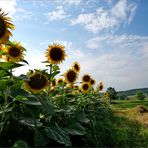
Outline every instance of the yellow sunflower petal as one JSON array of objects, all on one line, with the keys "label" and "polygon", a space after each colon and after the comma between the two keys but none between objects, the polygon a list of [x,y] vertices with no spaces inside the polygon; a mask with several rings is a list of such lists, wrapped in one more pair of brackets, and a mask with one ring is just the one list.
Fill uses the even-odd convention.
[{"label": "yellow sunflower petal", "polygon": [[77,72],[72,69],[70,69],[64,74],[65,80],[67,83],[73,83],[77,80],[78,76]]},{"label": "yellow sunflower petal", "polygon": [[25,88],[29,91],[36,94],[37,93],[39,93],[45,89],[49,84],[48,78],[45,73],[43,75],[43,73],[39,71],[36,71],[29,73],[28,76],[30,80],[25,80],[24,83]]},{"label": "yellow sunflower petal", "polygon": [[23,58],[24,60],[24,51],[25,49],[21,46],[20,42],[15,42],[17,41],[11,43],[14,43],[10,46],[6,46],[5,49],[6,53],[5,60],[7,61],[18,62],[22,60]]},{"label": "yellow sunflower petal", "polygon": [[78,62],[74,62],[72,67],[74,71],[75,70],[76,72],[80,72],[80,66]]},{"label": "yellow sunflower petal", "polygon": [[85,82],[90,82],[91,78],[91,76],[87,74],[85,74],[84,76],[83,74],[82,81]]},{"label": "yellow sunflower petal", "polygon": [[89,91],[90,87],[90,83],[86,82],[83,82],[81,85],[81,89],[83,93],[87,93]]},{"label": "yellow sunflower petal", "polygon": [[3,12],[0,12],[0,44],[3,44],[7,42],[8,41],[10,36],[12,36],[12,35],[9,29],[14,30],[14,25],[10,23],[11,19],[8,17],[5,16],[8,15]]},{"label": "yellow sunflower petal", "polygon": [[95,85],[96,81],[93,79],[91,79],[90,82],[91,85]]},{"label": "yellow sunflower petal", "polygon": [[101,91],[104,89],[104,86],[102,82],[100,82],[98,86],[98,90]]},{"label": "yellow sunflower petal", "polygon": [[64,47],[65,49],[65,47],[59,44],[55,43],[53,44],[48,46],[48,48],[45,54],[46,54],[47,59],[49,63],[54,64],[59,64],[64,60],[65,60],[66,55],[65,52]]}]

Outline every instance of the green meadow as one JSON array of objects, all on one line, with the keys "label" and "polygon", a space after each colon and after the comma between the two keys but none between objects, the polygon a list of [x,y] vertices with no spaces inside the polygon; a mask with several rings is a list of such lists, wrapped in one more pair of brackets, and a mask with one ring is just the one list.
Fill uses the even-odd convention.
[{"label": "green meadow", "polygon": [[129,96],[129,100],[114,100],[112,105],[111,106],[112,108],[116,108],[125,109],[132,108],[138,105],[143,105],[147,107],[148,107],[148,97],[143,100],[139,100],[135,97],[137,96]]}]

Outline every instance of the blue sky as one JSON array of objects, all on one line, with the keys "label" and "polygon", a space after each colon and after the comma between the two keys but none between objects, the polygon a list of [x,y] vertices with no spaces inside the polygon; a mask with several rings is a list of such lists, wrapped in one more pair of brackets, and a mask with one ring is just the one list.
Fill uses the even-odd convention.
[{"label": "blue sky", "polygon": [[44,65],[40,62],[46,60],[44,53],[50,43],[57,42],[64,45],[66,50],[67,58],[60,66],[61,68],[61,74],[71,66],[74,61],[78,61],[81,66],[80,78],[84,73],[89,73],[98,82],[103,81],[106,88],[110,86],[115,87],[116,90],[124,90],[136,88],[148,87],[148,28],[147,30],[148,22],[147,16],[148,12],[148,0],[20,0],[0,0],[0,6],[4,11],[9,12],[9,14],[12,18],[15,28],[11,41],[15,40],[20,41],[27,50],[26,59],[30,65],[22,68],[15,74],[26,73],[28,69],[39,68],[44,68]]}]

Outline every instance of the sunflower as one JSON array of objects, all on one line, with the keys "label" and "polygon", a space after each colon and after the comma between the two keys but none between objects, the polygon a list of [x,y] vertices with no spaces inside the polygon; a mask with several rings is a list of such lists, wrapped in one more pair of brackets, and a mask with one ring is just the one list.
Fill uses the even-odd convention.
[{"label": "sunflower", "polygon": [[86,74],[84,76],[83,74],[82,81],[85,82],[90,82],[91,78],[90,75]]},{"label": "sunflower", "polygon": [[57,82],[56,83],[56,79],[53,79],[51,83],[51,84],[53,87],[56,86]]},{"label": "sunflower", "polygon": [[95,83],[96,83],[94,79],[91,79],[90,82],[91,85],[95,85]]},{"label": "sunflower", "polygon": [[80,88],[78,91],[79,93],[83,91],[81,90]]},{"label": "sunflower", "polygon": [[78,62],[74,62],[72,67],[74,71],[75,70],[76,72],[80,72],[80,66]]},{"label": "sunflower", "polygon": [[47,50],[45,54],[46,54],[47,59],[49,63],[54,64],[59,64],[64,60],[65,60],[66,55],[65,52],[64,47],[65,49],[65,47],[59,44],[55,43],[51,44],[53,45],[49,45]]},{"label": "sunflower", "polygon": [[62,84],[60,83],[64,82],[63,78],[59,78],[57,81],[58,84]]},{"label": "sunflower", "polygon": [[66,87],[68,90],[69,88],[72,89],[74,88],[74,85],[70,83],[71,84],[67,84]]},{"label": "sunflower", "polygon": [[81,84],[81,88],[82,92],[87,93],[89,91],[90,87],[90,83],[86,82],[84,82]]},{"label": "sunflower", "polygon": [[53,87],[51,87],[48,92],[50,94],[55,92],[55,88]]},{"label": "sunflower", "polygon": [[104,89],[104,86],[102,82],[100,82],[98,86],[98,90],[101,91]]},{"label": "sunflower", "polygon": [[70,69],[64,74],[65,80],[67,83],[73,83],[77,80],[78,76],[77,72],[75,71],[76,70]]},{"label": "sunflower", "polygon": [[79,86],[78,85],[74,85],[74,88],[78,90],[79,88]]},{"label": "sunflower", "polygon": [[12,35],[10,31],[11,30],[9,29],[14,30],[14,25],[9,22],[11,22],[11,18],[5,16],[8,14],[4,14],[6,13],[0,11],[0,44],[2,44],[6,43],[9,39],[10,35],[11,37]]},{"label": "sunflower", "polygon": [[24,83],[25,88],[29,91],[35,93],[35,94],[41,92],[43,90],[49,85],[48,78],[44,72],[44,74],[40,71],[33,71],[35,72],[31,72],[28,74],[29,80],[25,80]]},{"label": "sunflower", "polygon": [[106,91],[104,94],[104,98],[108,99],[109,97],[109,95]]},{"label": "sunflower", "polygon": [[5,50],[6,52],[5,60],[7,61],[18,62],[24,59],[24,53],[22,53],[26,50],[21,46],[20,42],[12,42],[12,45],[10,46],[6,46]]}]

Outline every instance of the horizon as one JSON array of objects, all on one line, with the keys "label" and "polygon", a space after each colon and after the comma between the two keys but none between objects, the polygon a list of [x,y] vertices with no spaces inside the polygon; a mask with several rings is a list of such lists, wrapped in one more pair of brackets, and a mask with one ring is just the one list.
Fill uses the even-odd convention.
[{"label": "horizon", "polygon": [[80,63],[81,69],[80,77],[86,73],[90,74],[96,81],[97,85],[101,80],[104,84],[106,89],[111,86],[115,88],[118,91],[123,91],[140,88],[148,88],[148,29],[147,31],[148,21],[147,17],[148,11],[148,1],[134,0],[105,0],[101,1],[95,0],[33,0],[26,0],[0,0],[0,7],[3,11],[8,12],[10,17],[12,18],[12,22],[15,26],[15,30],[12,32],[13,36],[10,41],[16,40],[22,43],[22,44],[27,50],[25,58],[29,63],[30,67],[26,66],[19,69],[16,73],[17,75],[28,72],[27,69],[42,68],[46,67],[40,62],[46,60],[45,56],[45,52],[49,44],[56,42],[65,46],[67,57],[65,61],[60,65],[61,73],[69,69],[73,62],[77,61]]}]

